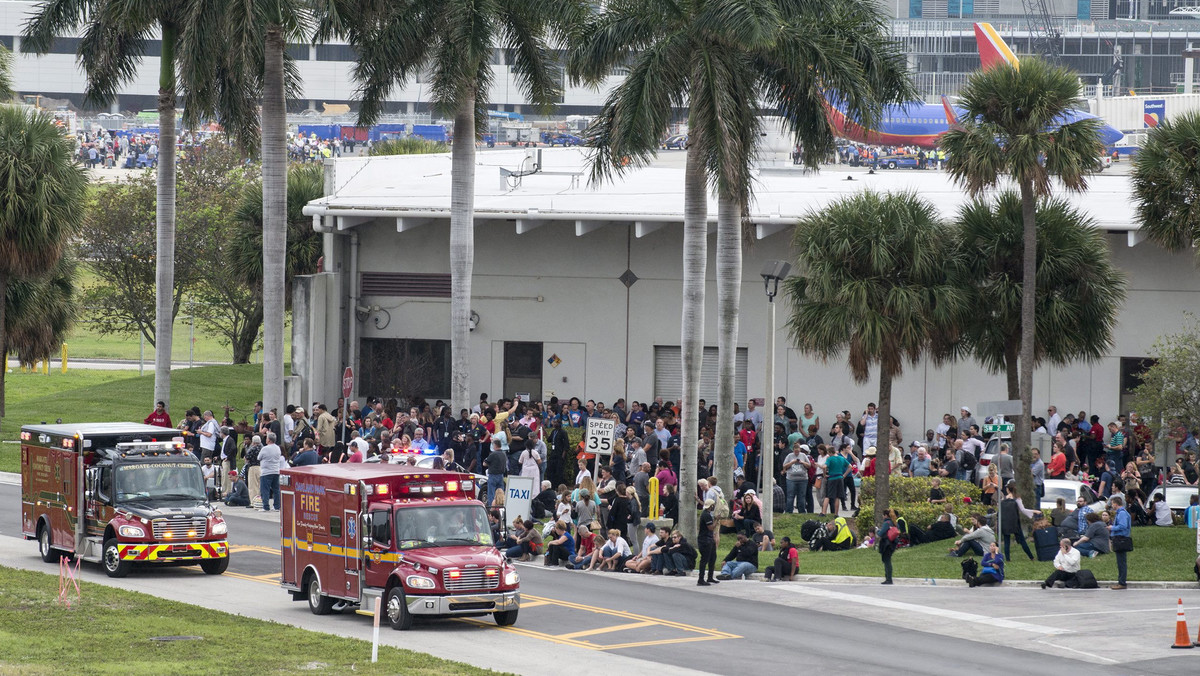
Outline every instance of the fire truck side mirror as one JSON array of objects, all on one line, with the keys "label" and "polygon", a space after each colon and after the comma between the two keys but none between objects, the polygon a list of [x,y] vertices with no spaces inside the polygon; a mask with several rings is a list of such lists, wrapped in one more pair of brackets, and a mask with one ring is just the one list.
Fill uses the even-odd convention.
[{"label": "fire truck side mirror", "polygon": [[100,481],[100,469],[95,467],[86,469],[85,476],[85,492],[87,498],[92,499],[96,497]]}]

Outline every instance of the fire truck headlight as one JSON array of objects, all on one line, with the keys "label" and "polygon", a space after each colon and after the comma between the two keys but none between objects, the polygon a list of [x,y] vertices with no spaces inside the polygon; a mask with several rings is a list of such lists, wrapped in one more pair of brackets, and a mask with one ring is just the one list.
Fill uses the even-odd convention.
[{"label": "fire truck headlight", "polygon": [[504,580],[506,585],[514,585],[519,583],[519,573],[515,570],[510,570],[506,572]]},{"label": "fire truck headlight", "polygon": [[434,580],[424,576],[416,575],[411,575],[406,578],[406,583],[410,588],[419,589],[433,589],[436,587]]},{"label": "fire truck headlight", "polygon": [[214,523],[211,530],[211,534],[216,535],[223,535],[227,533],[227,523],[222,520]]},{"label": "fire truck headlight", "polygon": [[122,537],[135,538],[141,538],[145,537],[145,530],[139,526],[131,525],[124,525],[119,527],[119,533]]}]

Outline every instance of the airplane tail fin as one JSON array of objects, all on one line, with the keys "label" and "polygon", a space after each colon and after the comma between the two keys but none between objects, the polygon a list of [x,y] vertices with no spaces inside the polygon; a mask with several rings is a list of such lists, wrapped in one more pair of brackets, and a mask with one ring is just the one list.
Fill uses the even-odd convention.
[{"label": "airplane tail fin", "polygon": [[987,69],[1002,63],[1006,63],[1019,70],[1019,59],[995,30],[989,23],[974,23],[974,29],[983,69]]},{"label": "airplane tail fin", "polygon": [[941,100],[948,125],[952,128],[957,126],[959,124],[956,113],[954,111],[946,95],[942,94]]}]

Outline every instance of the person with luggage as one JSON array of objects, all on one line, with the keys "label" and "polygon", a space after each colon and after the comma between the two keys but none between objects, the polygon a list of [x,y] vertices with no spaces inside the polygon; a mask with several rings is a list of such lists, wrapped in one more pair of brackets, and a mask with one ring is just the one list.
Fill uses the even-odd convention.
[{"label": "person with luggage", "polygon": [[1004,569],[1005,557],[999,553],[999,545],[993,541],[989,547],[988,553],[983,556],[981,563],[981,571],[979,575],[967,579],[968,585],[972,588],[986,584],[997,584],[1003,582],[1005,576]]},{"label": "person with luggage", "polygon": [[1022,515],[1030,519],[1038,513],[1033,510],[1026,509],[1020,499],[1016,494],[1015,482],[1005,485],[1005,496],[1000,505],[1001,529],[1004,545],[1005,560],[1010,558],[1010,539],[1014,537],[1032,562],[1035,558],[1028,545],[1022,529],[1020,518]]},{"label": "person with luggage", "polygon": [[886,579],[880,584],[887,585],[893,585],[893,578],[892,557],[897,547],[899,536],[899,532],[894,523],[895,514],[892,510],[888,510],[875,534],[877,548],[880,553]]},{"label": "person with luggage", "polygon": [[1069,538],[1061,538],[1059,545],[1059,550],[1054,559],[1055,570],[1051,574],[1041,585],[1042,589],[1050,588],[1057,582],[1063,582],[1067,588],[1079,587],[1078,576],[1081,566],[1081,553],[1073,547]]}]

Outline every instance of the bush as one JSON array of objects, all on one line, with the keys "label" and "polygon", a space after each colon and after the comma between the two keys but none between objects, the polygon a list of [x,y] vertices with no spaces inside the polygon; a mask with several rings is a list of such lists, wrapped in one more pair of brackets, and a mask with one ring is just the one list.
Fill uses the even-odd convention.
[{"label": "bush", "polygon": [[451,151],[449,145],[443,142],[436,142],[417,137],[407,137],[396,139],[390,139],[373,144],[368,155],[373,156],[402,155],[443,153]]},{"label": "bush", "polygon": [[[576,457],[578,446],[582,442],[586,429],[577,427],[564,427],[570,441],[570,450],[568,456],[562,459],[562,475],[558,477],[544,477],[552,482],[555,489],[560,482],[573,487],[577,470]],[[547,454],[554,452],[548,448]],[[547,429],[547,437],[551,430]]]},{"label": "bush", "polygon": [[[931,504],[927,502],[931,481],[931,477],[901,477],[891,476],[889,483],[890,495],[889,506],[897,511],[911,525],[925,529],[944,512],[945,504]],[[981,490],[971,482],[942,478],[941,486],[948,503],[953,505],[953,511],[960,524],[964,523],[974,514],[984,514],[987,508],[981,503]],[[868,534],[874,531],[874,476],[863,480],[860,490],[861,508],[856,523],[861,534]],[[971,498],[969,503],[963,502],[966,497]]]}]

